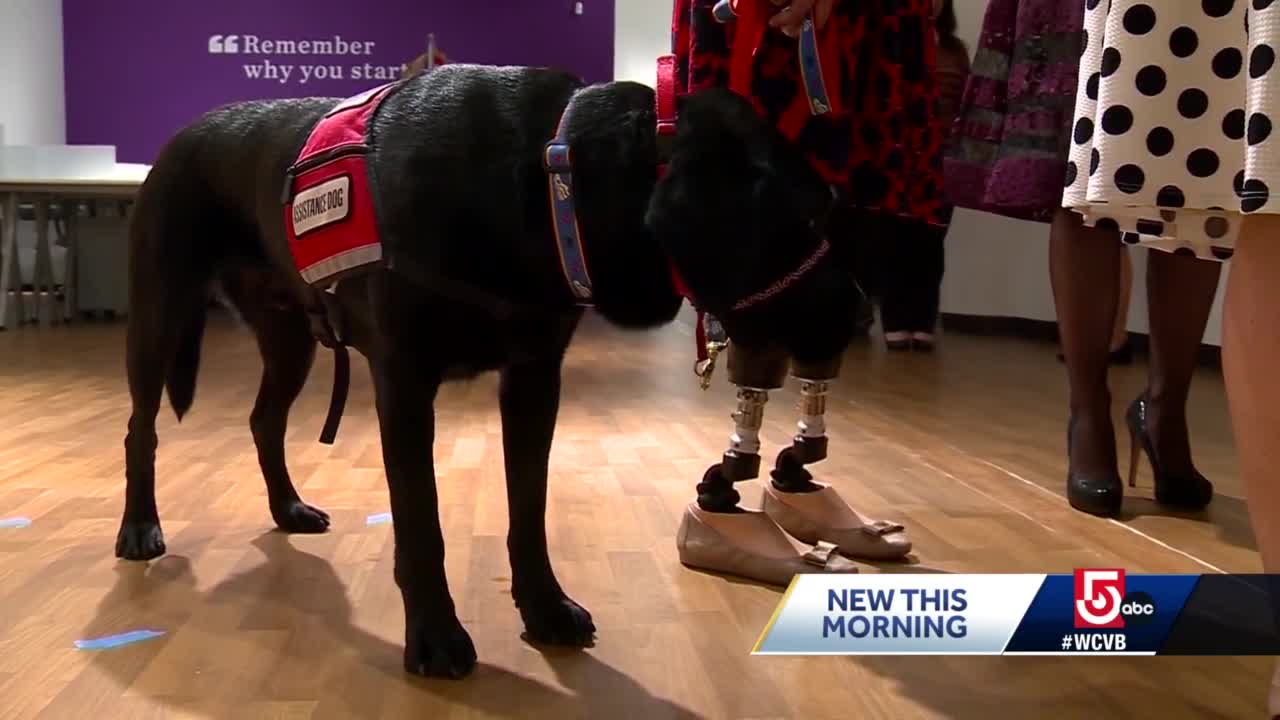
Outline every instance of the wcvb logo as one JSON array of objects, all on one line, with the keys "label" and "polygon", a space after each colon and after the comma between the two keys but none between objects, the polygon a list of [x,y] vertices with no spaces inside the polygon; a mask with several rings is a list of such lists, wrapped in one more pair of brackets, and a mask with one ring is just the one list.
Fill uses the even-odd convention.
[{"label": "wcvb logo", "polygon": [[208,40],[208,52],[211,54],[235,54],[239,53],[239,36],[235,35],[213,35]]},{"label": "wcvb logo", "polygon": [[1075,569],[1074,574],[1074,627],[1079,628],[1124,628],[1124,620],[1121,616],[1122,607],[1125,596],[1125,571],[1121,569]]},{"label": "wcvb logo", "polygon": [[1156,604],[1153,597],[1146,592],[1138,591],[1126,593],[1125,571],[1121,569],[1076,569],[1074,573],[1074,626],[1079,629],[1096,629],[1121,628],[1147,625],[1156,618]]}]

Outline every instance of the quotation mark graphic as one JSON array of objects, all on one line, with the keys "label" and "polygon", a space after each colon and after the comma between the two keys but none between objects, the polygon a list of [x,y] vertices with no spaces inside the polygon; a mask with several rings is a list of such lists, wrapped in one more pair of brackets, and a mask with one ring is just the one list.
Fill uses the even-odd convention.
[{"label": "quotation mark graphic", "polygon": [[208,41],[208,52],[211,54],[235,54],[239,52],[239,35],[212,35]]},{"label": "quotation mark graphic", "polygon": [[1073,645],[1073,638],[1069,634],[1063,636],[1061,648],[1063,650],[1071,650]]}]

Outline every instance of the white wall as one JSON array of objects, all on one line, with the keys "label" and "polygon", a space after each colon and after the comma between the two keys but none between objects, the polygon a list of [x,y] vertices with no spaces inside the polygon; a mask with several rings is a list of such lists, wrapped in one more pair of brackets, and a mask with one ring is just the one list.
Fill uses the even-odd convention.
[{"label": "white wall", "polygon": [[[958,210],[947,239],[946,273],[942,290],[942,312],[973,315],[1027,318],[1054,321],[1054,310],[1048,274],[1048,225],[1013,220],[982,213]],[[670,3],[665,0],[617,0],[616,21],[615,72],[617,78],[653,84],[655,57],[670,51]],[[1133,251],[1135,275],[1128,326],[1135,332],[1147,332],[1145,285],[1145,251]],[[977,44],[987,0],[955,0],[961,38],[973,49]],[[1220,345],[1221,302],[1226,273],[1204,342]]]},{"label": "white wall", "polygon": [[[0,144],[21,145],[65,144],[65,92],[63,64],[62,0],[0,0]],[[32,277],[35,263],[35,236],[30,224],[22,223],[19,227],[19,260],[24,279]],[[55,278],[61,278],[63,249],[57,246],[53,249]]]},{"label": "white wall", "polygon": [[62,4],[60,0],[0,0],[0,99],[0,123],[5,144],[65,144],[65,112],[62,33]]},{"label": "white wall", "polygon": [[656,67],[655,62],[657,57],[671,52],[671,34],[672,0],[615,0],[615,55],[614,59],[615,79],[639,82],[652,86],[655,82]]}]

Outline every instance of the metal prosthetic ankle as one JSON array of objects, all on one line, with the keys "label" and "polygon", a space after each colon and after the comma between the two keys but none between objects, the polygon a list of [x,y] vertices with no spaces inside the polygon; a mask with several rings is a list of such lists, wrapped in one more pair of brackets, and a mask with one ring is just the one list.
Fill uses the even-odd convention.
[{"label": "metal prosthetic ankle", "polygon": [[723,351],[727,356],[727,368],[730,382],[737,386],[737,406],[733,414],[734,430],[720,462],[708,468],[697,488],[699,507],[711,512],[738,512],[739,493],[733,487],[735,483],[755,479],[760,473],[760,433],[769,391],[781,388],[786,375],[787,357],[781,350],[745,350],[728,342],[719,323],[707,315],[699,334],[706,344],[709,356],[695,368],[705,389],[715,368],[715,358]]},{"label": "metal prosthetic ankle", "polygon": [[783,449],[778,456],[771,474],[773,487],[781,492],[810,492],[819,490],[823,487],[812,482],[812,474],[805,469],[805,465],[818,462],[827,457],[828,441],[825,425],[826,396],[829,390],[828,381],[801,378],[799,410],[800,418],[797,422],[797,432],[790,447]]},{"label": "metal prosthetic ankle", "polygon": [[764,408],[768,400],[768,390],[740,386],[737,393],[737,407],[732,416],[735,424],[734,431],[729,440],[729,447],[723,455],[721,462],[708,468],[697,488],[699,505],[702,509],[713,512],[735,512],[741,495],[733,488],[734,483],[753,479],[759,476],[760,462],[759,451],[760,447],[759,432],[763,422]]}]

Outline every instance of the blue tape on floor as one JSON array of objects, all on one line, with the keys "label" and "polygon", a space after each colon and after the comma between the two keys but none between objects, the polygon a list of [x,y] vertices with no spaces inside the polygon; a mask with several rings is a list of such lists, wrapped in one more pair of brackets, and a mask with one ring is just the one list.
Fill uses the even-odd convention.
[{"label": "blue tape on floor", "polygon": [[155,638],[164,635],[164,631],[140,630],[95,639],[75,641],[75,648],[83,650],[92,650],[109,649]]},{"label": "blue tape on floor", "polygon": [[0,519],[0,529],[13,528],[23,528],[28,527],[33,523],[30,519],[23,517],[13,517],[15,518]]},{"label": "blue tape on floor", "polygon": [[369,515],[367,518],[367,525],[375,525],[388,523],[392,521],[392,517],[391,513],[379,513],[377,514]]}]

